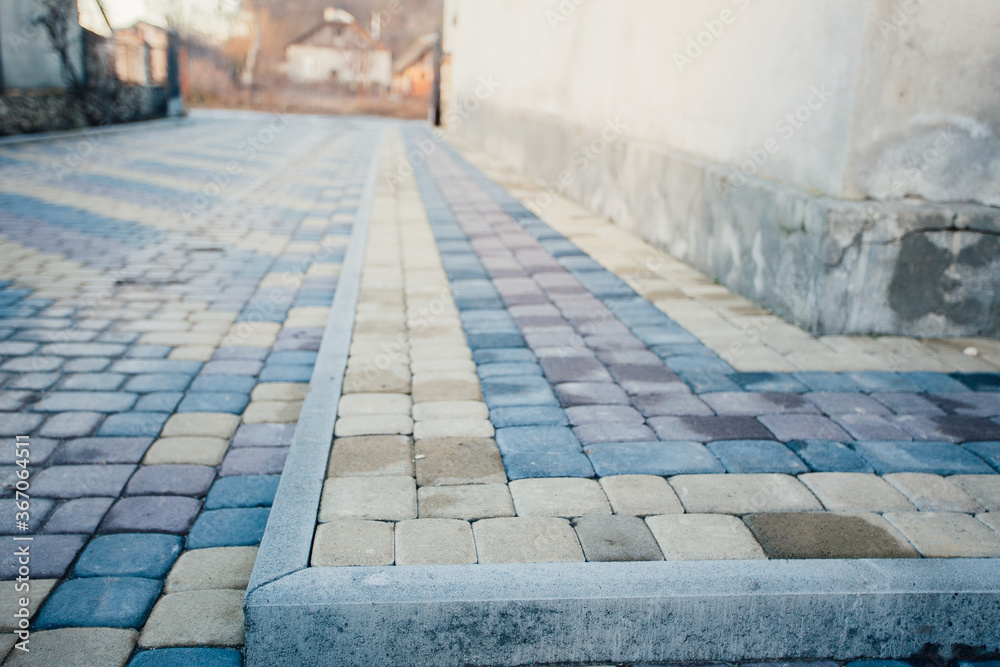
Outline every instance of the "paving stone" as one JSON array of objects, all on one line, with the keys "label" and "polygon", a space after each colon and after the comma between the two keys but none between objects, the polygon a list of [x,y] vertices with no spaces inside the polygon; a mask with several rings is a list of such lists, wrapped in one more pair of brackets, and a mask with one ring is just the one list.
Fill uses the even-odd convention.
[{"label": "paving stone", "polygon": [[166,578],[164,589],[166,594],[190,590],[217,590],[228,589],[244,591],[248,584],[258,550],[255,546],[232,546],[194,549],[186,550],[175,563]]},{"label": "paving stone", "polygon": [[614,383],[608,382],[566,382],[555,386],[555,391],[561,404],[565,407],[570,407],[578,405],[610,404],[629,405],[629,399],[624,390]]},{"label": "paving stone", "polygon": [[[571,424],[575,426],[591,424],[613,423],[638,425],[644,422],[643,416],[634,408],[630,406],[614,405],[588,405],[567,408],[565,412]],[[621,438],[617,441],[626,441]]]},{"label": "paving stone", "polygon": [[189,646],[205,645],[214,646],[241,646],[244,642],[243,591],[227,590],[193,590],[174,593],[165,596],[156,603],[139,639],[139,645],[144,647]]},{"label": "paving stone", "polygon": [[1000,391],[1000,373],[951,373],[950,376],[965,385],[973,391]]},{"label": "paving stone", "polygon": [[155,465],[140,467],[132,477],[125,489],[125,495],[180,495],[200,497],[206,494],[215,477],[215,470],[209,466],[191,465]]},{"label": "paving stone", "polygon": [[528,452],[510,454],[503,457],[504,465],[509,479],[537,478],[546,477],[582,477],[587,478],[595,476],[594,470],[587,457],[581,452]]},{"label": "paving stone", "polygon": [[1000,557],[1000,535],[967,514],[947,512],[891,512],[883,516],[906,537],[923,556],[944,558],[957,557]]},{"label": "paving stone", "polygon": [[143,459],[144,465],[185,464],[208,466],[217,466],[221,463],[228,448],[228,440],[220,437],[177,436],[161,438],[155,441],[146,453]]},{"label": "paving stone", "polygon": [[200,502],[192,498],[173,496],[135,496],[119,499],[110,509],[100,527],[101,533],[158,532],[184,535],[188,532],[200,507]]},{"label": "paving stone", "polygon": [[286,447],[291,445],[296,425],[297,424],[241,424],[232,440],[231,447]]},{"label": "paving stone", "polygon": [[807,472],[808,468],[792,451],[780,443],[772,440],[728,440],[711,442],[708,447],[730,473],[758,473],[767,472],[793,474]]},{"label": "paving stone", "polygon": [[496,436],[496,443],[504,455],[533,452],[552,452],[559,451],[575,453],[580,451],[580,444],[572,430],[566,427],[554,426],[522,426],[497,429]]},{"label": "paving stone", "polygon": [[713,416],[713,410],[699,398],[692,395],[674,393],[664,394],[648,394],[636,396],[633,400],[634,404],[646,417],[667,416]]},{"label": "paving stone", "polygon": [[823,416],[802,414],[771,414],[758,417],[759,421],[781,441],[814,439],[849,440],[850,436],[839,426],[828,418]]},{"label": "paving stone", "polygon": [[69,498],[89,496],[118,496],[136,467],[132,465],[59,465],[47,468],[36,473],[31,480],[31,488],[35,497],[58,498]]},{"label": "paving stone", "polygon": [[61,368],[65,372],[97,372],[105,370],[110,364],[112,360],[105,358],[78,357],[66,361]]},{"label": "paving stone", "polygon": [[945,442],[871,441],[860,441],[853,444],[854,449],[872,465],[877,473],[882,474],[897,472],[924,472],[943,475],[967,473],[988,473],[993,472],[992,468],[977,457],[957,445]]},{"label": "paving stone", "polygon": [[870,397],[864,394],[851,392],[812,392],[802,395],[805,399],[816,406],[824,413],[830,415],[857,414],[887,415],[890,411],[877,399],[879,395]]},{"label": "paving stone", "polygon": [[672,475],[676,474],[717,472],[721,473],[725,471],[718,459],[702,444],[693,442],[663,442],[651,441],[647,442],[602,444],[586,446],[585,452],[599,476],[630,474]]},{"label": "paving stone", "polygon": [[211,412],[205,413],[192,412],[181,414],[175,414],[169,418],[163,428],[162,433],[163,437],[174,436],[198,436],[222,438],[228,439],[233,435],[240,420],[237,416],[231,414]]},{"label": "paving stone", "polygon": [[30,640],[30,652],[13,651],[8,660],[4,663],[5,667],[35,667],[49,665],[53,666],[94,667],[124,667],[133,651],[136,641],[137,633],[133,630],[105,628],[64,628],[60,629],[32,632]]},{"label": "paving stone", "polygon": [[573,432],[581,444],[585,446],[599,443],[620,442],[642,442],[654,440],[656,436],[652,430],[643,424],[636,424],[608,422],[597,424],[587,424],[574,427]]},{"label": "paving stone", "polygon": [[125,380],[127,376],[121,374],[109,373],[77,373],[67,375],[59,385],[60,389],[71,390],[112,391],[120,387]]},{"label": "paving stone", "polygon": [[976,513],[984,509],[959,487],[941,476],[924,473],[893,473],[882,478],[903,494],[919,510]]},{"label": "paving stone", "polygon": [[181,402],[177,409],[178,412],[224,412],[234,414],[241,414],[249,403],[249,397],[244,394],[216,392],[189,392]]},{"label": "paving stone", "polygon": [[413,421],[409,416],[403,415],[389,414],[385,415],[370,415],[347,417],[338,417],[334,432],[337,437],[342,437],[368,435],[410,435],[413,431]]},{"label": "paving stone", "polygon": [[[772,439],[772,434],[754,418],[741,416],[715,416],[709,417],[693,416],[683,417],[656,417],[648,419],[649,424],[660,438],[666,440],[709,442],[716,440],[758,439]],[[805,419],[810,415],[794,415],[794,418]]]},{"label": "paving stone", "polygon": [[18,435],[27,435],[32,433],[44,419],[44,415],[19,413],[2,413],[0,416],[0,436],[5,436],[14,437]]},{"label": "paving stone", "polygon": [[339,403],[338,412],[339,417],[366,415],[380,416],[385,415],[400,415],[409,417],[412,405],[410,397],[404,394],[385,393],[381,394],[373,394],[355,393],[342,396]]},{"label": "paving stone", "polygon": [[137,412],[173,412],[183,397],[183,392],[156,392],[141,396],[134,407]]},{"label": "paving stone", "polygon": [[408,436],[392,435],[374,435],[343,438],[335,439],[327,470],[327,477],[350,476],[409,476],[413,474],[413,455],[411,441]]},{"label": "paving stone", "polygon": [[658,516],[648,516],[646,521],[666,560],[762,559],[766,557],[762,549],[746,526],[736,517],[713,514],[670,514]]},{"label": "paving stone", "polygon": [[[62,578],[88,538],[83,535],[35,535],[32,540],[30,571],[32,579]],[[0,580],[14,579],[18,574],[19,567],[14,549],[10,549],[0,555]]]},{"label": "paving stone", "polygon": [[851,372],[844,374],[855,382],[866,392],[896,392],[903,391],[916,393],[921,391],[920,385],[905,374],[881,371],[863,371],[859,372]]},{"label": "paving stone", "polygon": [[[55,452],[59,442],[54,439],[39,437],[30,438],[29,452],[31,465],[39,465],[52,459],[53,452]],[[15,455],[18,449],[23,449],[23,446],[17,446],[15,438],[6,438],[0,444],[0,460],[11,462],[17,458]]]},{"label": "paving stone", "polygon": [[631,516],[604,516],[593,515],[578,517],[573,523],[587,560],[593,562],[662,560],[662,554],[647,526],[641,519]]},{"label": "paving stone", "polygon": [[162,648],[137,653],[133,659],[128,663],[128,667],[188,667],[195,664],[201,667],[242,667],[243,659],[240,651],[232,649],[208,648]]},{"label": "paving stone", "polygon": [[414,438],[418,440],[430,438],[453,437],[492,437],[496,432],[488,419],[463,419],[446,418],[442,419],[429,419],[415,422],[413,428]]},{"label": "paving stone", "polygon": [[904,415],[908,414],[915,415],[921,414],[928,415],[943,415],[944,411],[922,395],[909,393],[897,393],[888,392],[875,394],[871,397],[897,414]]},{"label": "paving stone", "polygon": [[228,508],[203,511],[196,520],[187,537],[187,548],[194,549],[228,546],[251,546],[259,544],[264,532],[270,510],[266,508]]},{"label": "paving stone", "polygon": [[378,521],[336,520],[331,522],[320,524],[316,529],[311,556],[310,564],[317,567],[338,566],[369,566],[392,565],[394,561],[394,545],[392,524]]},{"label": "paving stone", "polygon": [[687,512],[698,513],[745,514],[759,512],[778,512],[820,510],[822,506],[809,490],[793,477],[780,474],[699,474],[695,475],[678,475],[669,480]]},{"label": "paving stone", "polygon": [[[379,393],[388,392],[404,394],[409,394],[411,389],[411,378],[409,369],[405,367],[390,367],[383,369],[372,368],[371,372],[367,370],[363,372],[353,372],[349,369],[344,379],[343,394],[360,393]],[[289,381],[288,379],[274,377],[272,381]]]},{"label": "paving stone", "polygon": [[547,381],[540,377],[502,377],[483,379],[481,385],[484,400],[491,410],[502,407],[521,406],[539,407],[549,405],[558,406],[558,402],[552,389]]},{"label": "paving stone", "polygon": [[124,389],[128,391],[145,393],[155,391],[184,391],[191,383],[191,375],[176,373],[162,373],[158,374],[142,374],[133,376],[125,385]]},{"label": "paving stone", "polygon": [[501,407],[490,410],[490,420],[497,429],[501,428],[515,426],[546,425],[561,426],[568,424],[566,413],[558,406],[520,406],[518,407]]},{"label": "paving stone", "polygon": [[505,363],[495,363],[479,365],[476,369],[477,374],[481,379],[490,378],[497,378],[515,376],[521,377],[528,376],[541,376],[543,373],[542,368],[539,364],[532,362],[509,362]]},{"label": "paving stone", "polygon": [[122,392],[78,391],[55,391],[48,393],[38,402],[33,405],[32,410],[40,412],[67,412],[78,411],[101,412],[119,412],[127,410],[133,405],[137,398],[135,394]]},{"label": "paving stone", "polygon": [[414,420],[418,422],[425,420],[489,420],[489,411],[484,402],[478,401],[438,401],[421,403],[414,405],[412,411]]},{"label": "paving stone", "polygon": [[44,630],[63,627],[95,627],[136,628],[141,627],[160,592],[162,585],[160,581],[135,577],[96,577],[69,580],[62,583],[48,598],[35,620],[35,629]]},{"label": "paving stone", "polygon": [[751,514],[743,519],[770,558],[912,558],[919,557],[917,553],[901,534],[880,516],[874,513],[810,512],[806,513],[773,513]]},{"label": "paving stone", "polygon": [[386,477],[377,478],[359,477],[345,477],[328,479],[324,484],[319,514],[319,522],[335,521],[340,519],[383,520],[395,521],[416,518],[416,487],[412,477]]},{"label": "paving stone", "polygon": [[832,418],[856,439],[867,440],[905,440],[910,439],[909,434],[897,426],[887,418],[879,415],[872,415],[855,414],[851,415],[837,415]]},{"label": "paving stone", "polygon": [[419,486],[462,484],[480,484],[505,483],[507,479],[496,442],[488,438],[432,438],[418,441],[415,446],[416,470],[417,482]]},{"label": "paving stone", "polygon": [[451,518],[472,520],[516,515],[509,490],[506,484],[477,484],[475,485],[432,486],[420,487],[417,493],[418,501],[419,519],[432,518]]},{"label": "paving stone", "polygon": [[575,533],[567,520],[553,517],[514,517],[477,520],[472,526],[480,563],[582,562],[585,558]]},{"label": "paving stone", "polygon": [[821,472],[874,472],[873,467],[852,449],[840,442],[828,440],[793,440],[787,443],[788,448],[794,452],[814,470]]},{"label": "paving stone", "polygon": [[217,392],[249,395],[251,391],[255,391],[255,386],[268,388],[269,384],[257,385],[254,378],[242,376],[222,375],[198,375],[190,385],[189,390],[195,392]]},{"label": "paving stone", "polygon": [[751,416],[768,414],[809,413],[818,413],[816,408],[797,394],[762,392],[758,393],[740,392],[714,392],[701,394],[700,398],[720,415],[735,416]]},{"label": "paving stone", "polygon": [[[49,517],[44,526],[43,531],[48,534],[91,533],[95,531],[113,502],[113,498],[79,498],[65,502]],[[35,505],[40,501],[36,500]]]},{"label": "paving stone", "polygon": [[0,370],[11,372],[26,373],[36,372],[37,373],[57,370],[64,360],[62,357],[33,355],[34,356],[16,357],[12,358],[0,365]]},{"label": "paving stone", "polygon": [[247,447],[230,450],[226,455],[219,470],[220,477],[247,475],[263,475],[280,474],[283,469],[288,452],[288,448],[272,447],[256,448]]},{"label": "paving stone", "polygon": [[168,572],[181,551],[183,542],[181,537],[173,535],[151,534],[119,534],[98,536],[89,543],[77,561],[72,572],[74,577],[141,577],[149,579],[162,579]]},{"label": "paving stone", "polygon": [[[14,517],[21,512],[17,505],[20,501],[14,498],[0,499],[0,535],[20,535],[25,534],[25,530],[18,528],[18,522]],[[33,532],[43,524],[56,505],[55,501],[39,498],[30,499],[30,513],[28,521]]]},{"label": "paving stone", "polygon": [[103,437],[154,437],[160,433],[170,414],[166,412],[129,412],[118,414],[112,414],[104,421],[98,429],[96,435]]},{"label": "paving stone", "polygon": [[626,474],[602,477],[599,481],[608,499],[615,514],[641,516],[645,516],[657,514],[682,513],[684,509],[670,485],[661,476]]},{"label": "paving stone", "polygon": [[951,475],[947,480],[962,489],[980,505],[989,511],[1000,511],[1000,475]]},{"label": "paving stone", "polygon": [[611,510],[607,498],[599,484],[595,480],[572,478],[552,478],[548,479],[523,479],[510,482],[509,487],[518,516],[554,516],[571,517],[592,514],[610,514]]},{"label": "paving stone", "polygon": [[876,475],[857,473],[837,473],[811,473],[799,476],[799,480],[807,486],[820,500],[829,511],[910,511],[916,509],[907,499],[887,482]]},{"label": "paving stone", "polygon": [[931,395],[928,398],[945,411],[956,414],[975,416],[995,416],[1000,414],[1000,393],[975,393],[966,391],[959,393],[944,393]]},{"label": "paving stone", "polygon": [[[243,414],[243,421],[248,424],[259,423],[290,423],[298,420],[302,407],[302,401],[256,401],[249,404]],[[363,420],[372,418],[358,417],[360,418],[348,418]]]},{"label": "paving stone", "polygon": [[221,478],[212,485],[205,502],[205,509],[235,508],[244,507],[271,507],[280,479],[279,475],[255,475]]},{"label": "paving stone", "polygon": [[[137,438],[111,437],[109,438],[78,438],[63,444],[53,458],[53,463],[60,464],[93,464],[116,463],[137,463],[153,441],[149,438]],[[33,441],[32,446],[33,460],[37,443]]]},{"label": "paving stone", "polygon": [[612,377],[603,364],[595,358],[587,357],[549,357],[539,361],[549,382],[555,384],[567,382],[612,382]]},{"label": "paving stone", "polygon": [[992,441],[1000,439],[1000,424],[987,418],[961,415],[929,416],[919,416],[908,415],[895,417],[894,422],[906,431],[916,440],[945,440],[953,442],[982,441]]},{"label": "paving stone", "polygon": [[466,564],[476,562],[477,556],[472,531],[468,522],[461,520],[437,518],[424,518],[399,522],[395,528],[395,561],[397,565]]}]

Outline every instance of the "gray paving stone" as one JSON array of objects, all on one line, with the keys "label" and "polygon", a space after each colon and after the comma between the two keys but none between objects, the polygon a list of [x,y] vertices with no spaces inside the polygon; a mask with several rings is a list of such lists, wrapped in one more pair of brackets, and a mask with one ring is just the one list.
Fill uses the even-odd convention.
[{"label": "gray paving stone", "polygon": [[63,412],[49,417],[43,425],[38,429],[38,433],[43,436],[55,438],[71,438],[87,436],[94,432],[104,418],[104,414],[97,412]]},{"label": "gray paving stone", "polygon": [[124,495],[179,495],[197,497],[204,497],[216,476],[216,472],[212,467],[195,465],[156,465],[154,466],[142,466],[134,474],[125,488]]},{"label": "gray paving stone", "polygon": [[[707,442],[718,440],[761,440],[772,439],[772,434],[754,418],[743,416],[685,416],[679,417],[666,416],[649,418],[648,423],[662,440]],[[796,418],[806,418],[810,415],[792,415]]]},{"label": "gray paving stone", "polygon": [[629,404],[628,396],[622,388],[612,382],[565,382],[554,387],[557,396],[564,407],[570,407],[580,405],[610,404],[625,405]]},{"label": "gray paving stone", "polygon": [[[624,424],[643,424],[644,420],[643,416],[634,407],[621,405],[585,405],[567,408],[565,412],[571,425],[576,426],[588,424],[598,424],[610,422]],[[617,441],[625,441],[621,439]]]},{"label": "gray paving stone", "polygon": [[699,398],[704,401],[719,415],[736,416],[752,416],[770,414],[808,413],[814,414],[818,413],[816,407],[796,394],[760,392],[713,392],[701,394]]},{"label": "gray paving stone", "polygon": [[[86,541],[87,536],[75,534],[71,535],[47,535],[35,535],[32,542],[32,554],[30,566],[32,577],[37,579],[62,578]],[[16,578],[19,568],[14,548],[0,553],[0,580],[10,580]]]},{"label": "gray paving stone", "polygon": [[44,419],[43,415],[38,414],[12,413],[0,413],[0,436],[6,436],[15,437],[18,435],[28,435],[32,433]]},{"label": "gray paving stone", "polygon": [[236,449],[231,449],[226,455],[219,470],[219,475],[223,477],[245,475],[268,475],[281,473],[288,453],[288,448],[278,447],[264,447],[258,448],[247,447]]},{"label": "gray paving stone", "polygon": [[135,465],[119,465],[58,465],[47,468],[33,475],[31,486],[35,497],[60,498],[70,498],[92,496],[117,497],[135,469]]},{"label": "gray paving stone", "polygon": [[31,408],[35,411],[46,412],[85,411],[102,412],[121,412],[129,409],[135,402],[137,398],[136,394],[123,392],[75,391],[70,392],[56,391],[47,394]]},{"label": "gray paving stone", "polygon": [[[824,413],[830,415],[855,414],[866,414],[883,415],[890,414],[883,401],[881,393],[870,397],[862,393],[848,392],[812,392],[804,394],[803,398],[815,405]],[[898,393],[891,396],[899,396]],[[893,402],[890,397],[889,402]]]},{"label": "gray paving stone", "polygon": [[44,525],[43,532],[49,534],[93,533],[114,501],[114,498],[78,498],[63,503],[49,518]]},{"label": "gray paving stone", "polygon": [[72,373],[65,376],[58,386],[61,390],[71,390],[112,391],[119,388],[124,382],[127,376],[121,374],[109,373]]},{"label": "gray paving stone", "polygon": [[189,531],[200,508],[201,503],[193,498],[178,496],[136,496],[119,499],[110,509],[100,527],[100,533],[149,532],[159,532],[184,535]]},{"label": "gray paving stone", "polygon": [[852,439],[842,428],[826,417],[815,415],[804,415],[771,414],[759,416],[759,421],[781,441],[814,439],[847,440]]},{"label": "gray paving stone", "polygon": [[577,518],[573,522],[574,527],[588,561],[633,561],[662,560],[662,554],[647,526],[641,518],[630,516],[602,516],[592,515]]},{"label": "gray paving stone", "polygon": [[39,667],[47,665],[55,666],[94,667],[124,667],[128,661],[136,642],[137,632],[129,629],[101,628],[63,628],[59,629],[33,632],[30,639],[30,652],[13,651],[8,660],[4,663],[4,667]]}]

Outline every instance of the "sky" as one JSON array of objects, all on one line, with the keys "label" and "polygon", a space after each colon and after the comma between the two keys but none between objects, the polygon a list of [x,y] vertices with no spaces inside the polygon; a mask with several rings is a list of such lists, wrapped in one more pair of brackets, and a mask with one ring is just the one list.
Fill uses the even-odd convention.
[{"label": "sky", "polygon": [[[230,22],[221,17],[234,15],[238,11],[240,0],[101,0],[113,28],[117,29],[129,26],[140,20],[166,27],[168,14],[180,15],[187,24],[195,26],[202,32],[211,35],[224,35],[230,27]],[[103,23],[96,2],[92,0],[80,0],[81,23],[90,28],[95,22]]]}]

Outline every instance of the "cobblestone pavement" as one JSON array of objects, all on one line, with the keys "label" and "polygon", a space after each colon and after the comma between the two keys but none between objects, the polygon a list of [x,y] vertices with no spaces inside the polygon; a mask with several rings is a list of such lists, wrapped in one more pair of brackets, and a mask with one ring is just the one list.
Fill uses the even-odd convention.
[{"label": "cobblestone pavement", "polygon": [[[95,135],[0,147],[0,414],[3,536],[30,536],[32,654],[13,651],[4,665],[240,665],[243,640],[242,599],[325,327],[349,326],[329,313],[368,163],[380,159],[359,302],[312,553],[315,566],[751,558],[999,556],[1000,547],[1000,349],[994,341],[932,341],[855,337],[810,338],[638,240],[556,197],[532,215],[538,188],[467,151],[509,193],[417,125],[249,114],[197,114],[194,118]],[[15,491],[21,469],[15,436],[29,436],[30,519],[26,530],[17,524]],[[4,610],[16,608],[17,541],[3,537],[1,589]],[[0,617],[0,655],[14,644],[15,617]]]}]

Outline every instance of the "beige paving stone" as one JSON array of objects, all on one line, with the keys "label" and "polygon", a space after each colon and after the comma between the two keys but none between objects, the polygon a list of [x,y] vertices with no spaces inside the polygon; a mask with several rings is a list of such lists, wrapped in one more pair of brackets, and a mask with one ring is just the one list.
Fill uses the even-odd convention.
[{"label": "beige paving stone", "polygon": [[479,380],[475,375],[463,373],[424,373],[414,376],[412,394],[414,403],[449,401],[477,401],[481,399]]},{"label": "beige paving stone", "polygon": [[504,483],[507,481],[499,450],[494,440],[487,438],[473,438],[430,438],[418,441],[415,445],[415,462],[417,482],[419,486]]},{"label": "beige paving stone", "polygon": [[515,517],[486,519],[474,522],[473,528],[479,563],[584,562],[583,551],[572,527],[566,519],[551,517]]},{"label": "beige paving stone", "polygon": [[368,415],[341,417],[337,419],[335,427],[335,435],[339,437],[386,434],[391,435],[410,435],[413,430],[413,421],[409,416],[396,414],[386,414],[382,415]]},{"label": "beige paving stone", "polygon": [[1000,535],[968,514],[947,512],[891,512],[884,515],[885,519],[895,526],[916,548],[924,557],[1000,557]]},{"label": "beige paving stone", "polygon": [[471,359],[462,358],[458,359],[442,359],[423,361],[416,361],[411,364],[411,369],[413,373],[443,372],[475,372],[476,368],[475,362]]},{"label": "beige paving stone", "polygon": [[206,362],[211,360],[217,348],[213,345],[186,345],[174,348],[169,354],[167,358],[173,360],[180,360]]},{"label": "beige paving stone", "polygon": [[431,401],[417,404],[413,406],[413,418],[418,421],[425,420],[439,420],[443,419],[456,420],[483,420],[489,418],[489,409],[483,401]]},{"label": "beige paving stone", "polygon": [[916,509],[904,496],[891,485],[877,475],[861,473],[808,473],[799,476],[799,480],[807,486],[820,500],[826,509],[834,511],[872,511],[876,512],[895,511],[908,511]]},{"label": "beige paving stone", "polygon": [[418,488],[418,518],[451,518],[471,520],[515,516],[515,510],[507,484],[485,484],[441,486],[425,486]]},{"label": "beige paving stone", "polygon": [[341,396],[337,413],[339,417],[370,415],[400,415],[409,416],[411,409],[411,400],[408,395],[396,393],[355,393]]},{"label": "beige paving stone", "polygon": [[1000,533],[1000,512],[988,512],[986,513],[980,513],[976,515],[977,519],[995,531]]},{"label": "beige paving stone", "polygon": [[700,513],[743,514],[761,512],[821,510],[822,506],[809,490],[793,477],[782,474],[693,474],[673,476],[669,481],[687,512]]},{"label": "beige paving stone", "polygon": [[595,514],[611,514],[611,508],[601,487],[595,480],[576,478],[539,478],[512,481],[509,485],[518,516],[551,516],[572,517]]},{"label": "beige paving stone", "polygon": [[292,423],[297,421],[301,412],[303,401],[252,401],[243,412],[243,421],[248,424],[259,423]]},{"label": "beige paving stone", "polygon": [[319,516],[320,523],[342,519],[381,520],[394,521],[416,518],[416,488],[413,478],[409,477],[346,477],[330,478],[325,482],[322,494]]},{"label": "beige paving stone", "polygon": [[1000,511],[1000,475],[953,475],[946,478],[949,482],[953,483],[963,490],[985,509],[989,511]]},{"label": "beige paving stone", "polygon": [[200,436],[222,438],[229,438],[233,435],[240,420],[238,416],[226,413],[202,412],[186,412],[172,415],[165,424],[161,433],[161,437],[180,436]]},{"label": "beige paving stone", "polygon": [[250,347],[271,348],[275,343],[277,338],[276,334],[260,333],[253,333],[242,335],[230,333],[224,337],[220,343],[220,347]]},{"label": "beige paving stone", "polygon": [[941,476],[927,473],[894,473],[883,476],[883,479],[894,486],[914,504],[918,510],[974,513],[983,511],[983,508],[958,486]]},{"label": "beige paving stone", "polygon": [[330,307],[306,306],[308,307],[294,307],[290,309],[287,317],[284,323],[284,327],[290,328],[305,327],[325,327],[329,315]]},{"label": "beige paving stone", "polygon": [[609,500],[614,513],[618,514],[640,516],[675,513],[683,513],[684,509],[673,489],[664,478],[651,475],[619,475],[602,477],[599,482]]},{"label": "beige paving stone", "polygon": [[[449,339],[440,336],[428,341],[411,341],[411,357],[416,362],[461,359],[472,359],[472,355],[463,336],[457,335]],[[460,331],[460,327],[456,327],[456,331]]]},{"label": "beige paving stone", "polygon": [[491,437],[496,433],[489,419],[428,419],[414,422],[413,432],[415,439],[450,437]]},{"label": "beige paving stone", "polygon": [[389,523],[374,521],[339,520],[317,526],[311,554],[310,565],[319,567],[334,566],[369,566],[392,565],[394,561],[393,525]]},{"label": "beige paving stone", "polygon": [[172,593],[189,590],[218,590],[223,589],[246,590],[257,553],[258,547],[214,547],[184,551],[175,563],[167,576],[163,593]]},{"label": "beige paving stone", "polygon": [[411,439],[404,435],[374,435],[372,436],[359,436],[335,439],[328,465],[327,477],[366,476],[413,476],[413,452]]},{"label": "beige paving stone", "polygon": [[55,630],[35,631],[30,634],[29,653],[14,649],[4,663],[4,667],[122,667],[127,664],[135,646],[138,633],[133,630],[108,628],[64,628]]},{"label": "beige paving stone", "polygon": [[373,365],[357,369],[349,367],[344,379],[343,394],[362,393],[375,393],[388,392],[406,394],[410,393],[410,372],[408,366],[398,365],[380,368]]},{"label": "beige paving stone", "polygon": [[147,345],[168,345],[172,346],[189,345],[195,345],[218,346],[224,335],[220,333],[194,332],[169,332],[165,333],[149,333],[141,335],[138,340],[138,344]]},{"label": "beige paving stone", "polygon": [[244,643],[243,590],[190,590],[165,595],[155,604],[139,639],[139,645],[147,648],[171,646],[214,646],[237,647]]},{"label": "beige paving stone", "polygon": [[13,581],[0,581],[0,609],[4,610],[0,615],[0,632],[8,632],[18,629],[13,613],[21,607],[18,601],[26,596],[29,600],[28,610],[32,619],[59,580],[53,579],[32,579],[29,583],[29,588],[28,592],[15,590],[19,582]]},{"label": "beige paving stone", "polygon": [[395,565],[459,564],[468,564],[475,563],[477,559],[476,550],[471,527],[467,521],[452,519],[431,518],[402,521],[396,524],[394,533],[395,539]]},{"label": "beige paving stone", "polygon": [[264,382],[256,385],[252,391],[251,398],[254,401],[301,401],[305,399],[308,393],[308,383],[288,382]]},{"label": "beige paving stone", "polygon": [[766,558],[762,549],[746,526],[736,517],[717,514],[671,514],[647,517],[646,521],[666,560],[699,560],[754,559]]},{"label": "beige paving stone", "polygon": [[157,439],[147,451],[143,459],[143,464],[148,465],[179,464],[191,464],[213,466],[220,465],[229,446],[228,439],[212,437],[178,436]]}]

